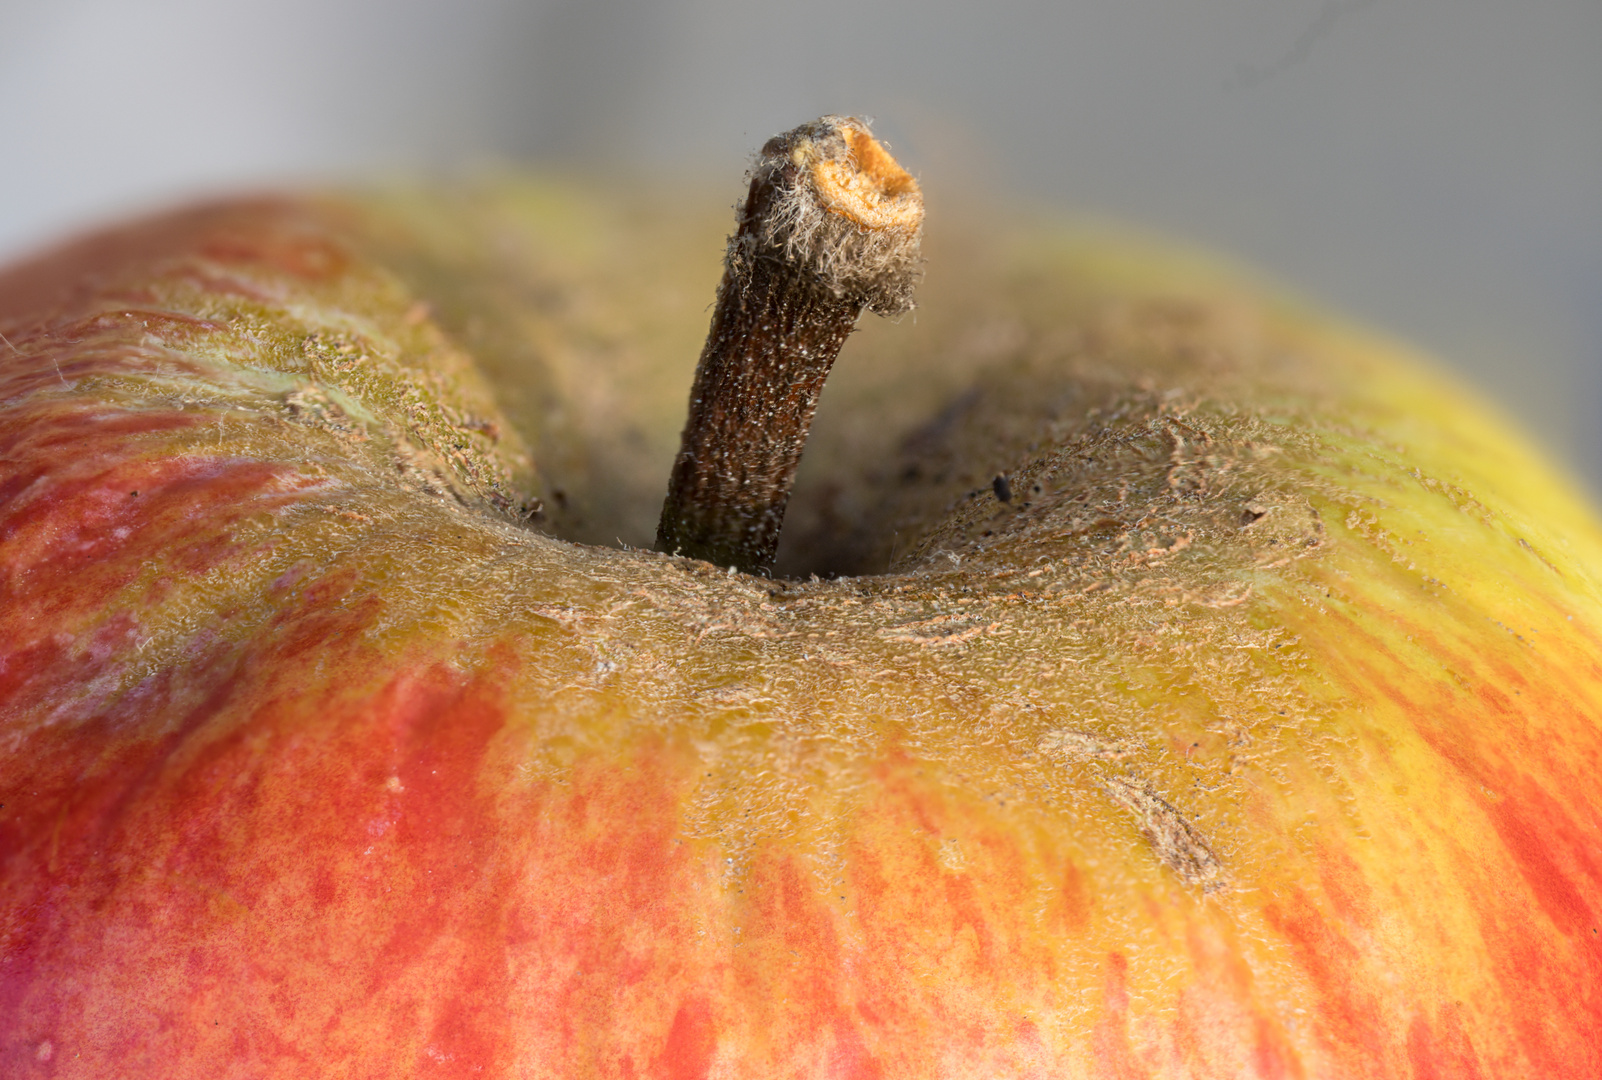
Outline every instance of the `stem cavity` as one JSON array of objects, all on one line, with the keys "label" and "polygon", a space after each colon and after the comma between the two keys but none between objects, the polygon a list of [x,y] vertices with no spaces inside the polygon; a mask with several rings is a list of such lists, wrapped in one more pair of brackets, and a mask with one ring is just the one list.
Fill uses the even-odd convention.
[{"label": "stem cavity", "polygon": [[920,188],[856,118],[828,116],[769,139],[751,172],[748,197],[737,209],[737,230],[730,239],[710,330],[696,372],[687,419],[658,530],[656,549],[754,573],[771,573],[786,505],[820,392],[834,360],[864,307],[884,317],[910,312],[921,269],[919,250],[923,208]]}]

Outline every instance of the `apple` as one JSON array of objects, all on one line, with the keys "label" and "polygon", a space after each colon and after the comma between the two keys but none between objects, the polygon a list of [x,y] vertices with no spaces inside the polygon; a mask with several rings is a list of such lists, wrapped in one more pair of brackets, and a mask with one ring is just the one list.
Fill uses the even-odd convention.
[{"label": "apple", "polygon": [[860,326],[822,399],[771,577],[648,550],[714,283],[720,222],[699,197],[508,179],[474,188],[226,202],[168,214],[69,244],[0,275],[0,1075],[8,1077],[1594,1077],[1602,1075],[1602,532],[1588,504],[1490,410],[1402,346],[1327,318],[1214,261],[1126,235],[932,218],[917,316]]}]

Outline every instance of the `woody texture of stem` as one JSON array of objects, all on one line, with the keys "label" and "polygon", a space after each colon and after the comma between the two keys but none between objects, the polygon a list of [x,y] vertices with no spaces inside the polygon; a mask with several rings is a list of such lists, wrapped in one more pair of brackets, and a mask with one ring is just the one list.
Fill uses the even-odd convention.
[{"label": "woody texture of stem", "polygon": [[828,116],[769,139],[751,171],[748,196],[739,207],[708,336],[696,372],[687,418],[658,529],[656,549],[764,575],[772,571],[785,509],[819,395],[832,364],[863,308],[888,317],[908,312],[921,270],[919,251],[923,206],[919,187],[857,118]]}]

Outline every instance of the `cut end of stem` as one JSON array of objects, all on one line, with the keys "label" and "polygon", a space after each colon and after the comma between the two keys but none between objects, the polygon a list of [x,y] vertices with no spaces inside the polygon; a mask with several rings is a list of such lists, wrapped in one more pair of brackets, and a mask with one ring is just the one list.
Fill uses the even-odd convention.
[{"label": "cut end of stem", "polygon": [[923,207],[919,185],[872,136],[863,120],[829,115],[768,140],[751,171],[749,195],[739,209],[707,341],[697,371],[687,420],[658,531],[657,550],[699,558],[748,572],[769,573],[773,564],[785,507],[823,382],[862,308],[887,316],[909,312],[922,267],[919,253]]},{"label": "cut end of stem", "polygon": [[[754,245],[782,251],[798,272],[810,272],[829,291],[883,316],[901,315],[913,307],[913,293],[921,273],[920,245],[923,204],[920,186],[870,133],[866,124],[857,118],[829,116],[768,140],[752,173],[752,197],[742,209],[746,216],[759,209],[763,227],[751,236]],[[759,186],[772,190],[771,204],[759,208],[753,205]]]}]

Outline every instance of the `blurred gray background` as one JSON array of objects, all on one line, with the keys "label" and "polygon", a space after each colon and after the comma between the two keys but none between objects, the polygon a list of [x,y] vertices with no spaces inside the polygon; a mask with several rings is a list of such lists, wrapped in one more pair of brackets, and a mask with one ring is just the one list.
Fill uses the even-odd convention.
[{"label": "blurred gray background", "polygon": [[1134,222],[1228,251],[1312,296],[1430,348],[1469,374],[1598,491],[1602,485],[1602,0],[991,0],[987,3],[838,0],[384,0],[0,0],[0,257],[10,257],[112,216],[207,191],[449,169],[515,159],[597,162],[733,177],[765,136],[827,111],[868,114],[925,186],[995,184],[1021,198]]}]

